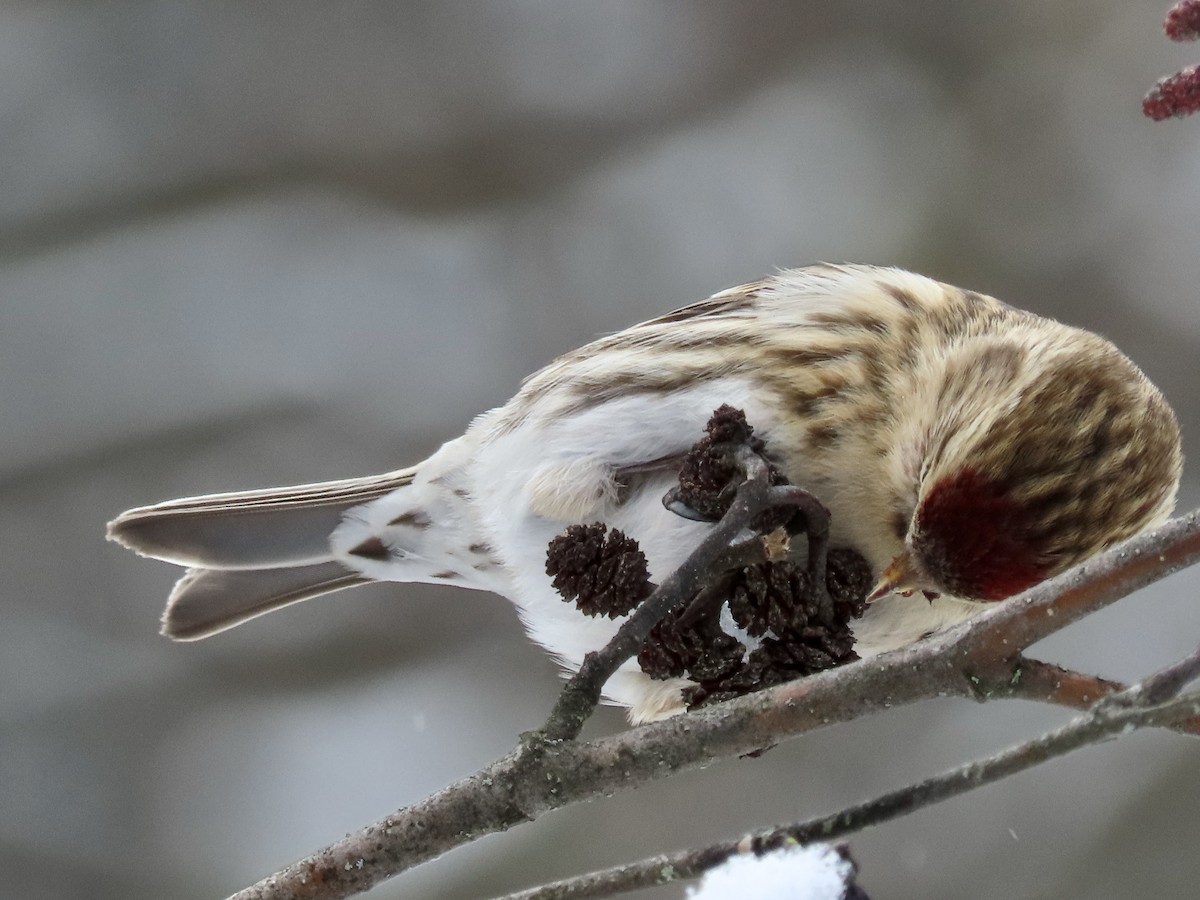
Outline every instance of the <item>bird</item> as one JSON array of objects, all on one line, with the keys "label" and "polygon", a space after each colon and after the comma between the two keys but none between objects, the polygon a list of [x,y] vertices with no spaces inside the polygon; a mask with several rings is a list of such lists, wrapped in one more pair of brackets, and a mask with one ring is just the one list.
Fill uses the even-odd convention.
[{"label": "bird", "polygon": [[[829,508],[831,545],[856,549],[879,578],[865,614],[854,623],[855,651],[865,657],[902,647],[944,630],[1136,533],[1164,522],[1174,508],[1183,462],[1178,422],[1166,399],[1133,362],[1101,336],[899,268],[823,263],[781,271],[590,342],[529,375],[509,402],[477,417],[464,432],[417,465],[376,476],[180,499],[129,510],[108,524],[108,537],[140,554],[187,567],[169,596],[161,632],[180,642],[204,638],[289,604],[370,582],[423,582],[487,591],[511,600],[528,635],[571,672],[612,637],[620,622],[586,616],[555,593],[546,572],[547,544],[571,524],[601,522],[637,540],[655,581],[673,572],[714,526],[665,509],[662,497],[676,484],[680,462],[715,409],[726,404],[742,409],[774,466]],[[625,707],[635,724],[681,712],[686,679],[652,679],[630,660],[604,686],[605,701]]]}]

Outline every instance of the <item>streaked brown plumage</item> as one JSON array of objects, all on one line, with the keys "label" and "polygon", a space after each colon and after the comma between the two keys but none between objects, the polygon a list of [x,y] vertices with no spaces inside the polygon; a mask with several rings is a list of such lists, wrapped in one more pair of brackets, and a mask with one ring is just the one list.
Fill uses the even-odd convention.
[{"label": "streaked brown plumage", "polygon": [[[591,343],[532,375],[508,404],[479,418],[465,434],[413,469],[340,485],[179,501],[128,512],[113,523],[109,534],[136,550],[193,567],[172,595],[163,630],[175,637],[200,637],[294,600],[368,579],[447,582],[498,592],[515,602],[532,637],[572,668],[611,634],[615,624],[584,619],[555,596],[541,567],[547,541],[570,523],[603,520],[640,541],[657,579],[680,563],[708,527],[666,513],[659,502],[680,456],[698,437],[711,411],[724,402],[743,409],[788,479],[813,491],[833,511],[834,542],[857,548],[884,575],[880,589],[926,589],[946,595],[933,602],[897,596],[874,605],[856,630],[863,655],[906,643],[972,614],[979,600],[1000,600],[1166,517],[1172,508],[1182,465],[1177,421],[1161,395],[1126,357],[1103,338],[898,269],[814,265],[745,285]],[[607,693],[643,720],[679,710],[679,683],[652,681],[631,666],[610,680]]]}]

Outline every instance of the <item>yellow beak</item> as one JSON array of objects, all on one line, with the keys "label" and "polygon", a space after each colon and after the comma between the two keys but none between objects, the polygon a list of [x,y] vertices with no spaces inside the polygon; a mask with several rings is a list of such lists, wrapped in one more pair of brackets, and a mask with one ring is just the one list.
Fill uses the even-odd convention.
[{"label": "yellow beak", "polygon": [[876,584],[866,598],[866,603],[872,603],[892,593],[900,593],[907,596],[917,590],[924,590],[921,584],[922,578],[912,561],[908,550],[906,548],[901,554],[894,558],[884,571]]}]

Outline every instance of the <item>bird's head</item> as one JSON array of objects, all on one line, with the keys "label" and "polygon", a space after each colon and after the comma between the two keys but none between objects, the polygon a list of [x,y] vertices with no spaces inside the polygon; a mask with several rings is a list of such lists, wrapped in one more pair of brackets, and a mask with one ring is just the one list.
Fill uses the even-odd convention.
[{"label": "bird's head", "polygon": [[1003,339],[981,338],[966,342],[948,357],[924,443],[919,483],[904,537],[904,548],[887,569],[870,597],[915,590],[985,601],[1007,598],[1166,518],[1173,509],[1183,461],[1176,417],[1159,392],[1131,362],[1103,338],[1065,327],[1051,335],[1023,330]]}]

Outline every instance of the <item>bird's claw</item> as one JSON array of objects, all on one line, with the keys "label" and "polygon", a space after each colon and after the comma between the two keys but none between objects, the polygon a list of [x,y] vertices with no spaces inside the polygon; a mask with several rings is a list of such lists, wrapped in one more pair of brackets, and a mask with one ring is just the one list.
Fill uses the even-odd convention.
[{"label": "bird's claw", "polygon": [[694,508],[684,501],[681,496],[682,491],[677,487],[670,490],[663,496],[662,503],[667,510],[681,517],[692,521],[705,522],[719,521],[719,519],[704,514]]}]

